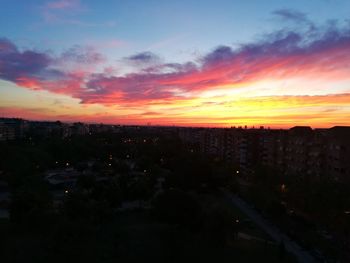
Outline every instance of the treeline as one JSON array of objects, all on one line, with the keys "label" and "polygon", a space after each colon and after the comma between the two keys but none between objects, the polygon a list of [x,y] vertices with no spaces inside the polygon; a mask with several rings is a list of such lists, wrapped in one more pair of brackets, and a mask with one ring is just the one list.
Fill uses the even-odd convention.
[{"label": "treeline", "polygon": [[[121,134],[102,134],[70,137],[65,139],[57,138],[33,138],[24,141],[2,144],[0,150],[0,167],[2,179],[9,183],[11,191],[10,222],[5,224],[1,231],[6,242],[1,247],[4,262],[21,262],[25,260],[32,262],[74,262],[78,261],[93,262],[108,262],[117,259],[122,240],[118,235],[119,228],[114,223],[124,216],[120,208],[123,202],[148,202],[151,208],[147,213],[153,222],[179,227],[183,231],[202,235],[209,243],[224,246],[237,230],[232,220],[232,216],[228,210],[219,208],[208,211],[198,199],[197,193],[217,194],[220,187],[230,185],[236,190],[237,185],[232,175],[232,168],[206,158],[181,143],[177,136],[134,132]],[[90,168],[93,173],[78,177],[76,186],[73,190],[66,193],[62,203],[56,205],[50,185],[44,180],[44,172],[50,169],[59,169],[72,167],[81,172]],[[156,186],[159,182],[159,178],[163,178],[161,192]],[[88,168],[86,164],[87,160],[94,160],[93,166]],[[106,177],[109,179],[100,181],[99,177]],[[134,164],[131,169],[130,162]]]}]

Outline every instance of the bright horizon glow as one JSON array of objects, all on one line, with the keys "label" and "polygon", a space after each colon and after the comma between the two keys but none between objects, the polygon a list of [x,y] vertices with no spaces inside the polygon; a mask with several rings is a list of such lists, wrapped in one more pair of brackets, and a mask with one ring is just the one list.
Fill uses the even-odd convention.
[{"label": "bright horizon glow", "polygon": [[3,0],[0,14],[0,117],[17,117],[32,120],[120,124],[208,127],[259,126],[274,128],[288,128],[298,125],[306,125],[315,128],[350,125],[350,17],[345,10],[350,10],[350,2],[345,0],[331,1],[311,0],[307,3],[300,0],[293,1],[273,0],[268,3],[252,0],[250,4],[239,1],[204,1],[200,6],[193,0],[172,3],[154,0],[136,3],[113,0],[103,3],[91,0],[50,0],[24,1]]}]

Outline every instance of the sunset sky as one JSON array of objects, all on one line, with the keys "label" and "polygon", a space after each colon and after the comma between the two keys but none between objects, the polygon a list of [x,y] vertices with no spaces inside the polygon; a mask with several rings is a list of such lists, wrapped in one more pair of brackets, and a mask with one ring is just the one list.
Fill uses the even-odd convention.
[{"label": "sunset sky", "polygon": [[229,0],[180,0],[172,1],[150,0],[99,1],[95,0],[0,0],[0,117],[18,117],[34,120],[50,120],[96,122],[119,124],[140,124],[225,127],[242,125],[286,128],[297,125],[309,125],[313,127],[329,127],[337,125],[350,125],[350,0],[247,0],[243,1]]}]

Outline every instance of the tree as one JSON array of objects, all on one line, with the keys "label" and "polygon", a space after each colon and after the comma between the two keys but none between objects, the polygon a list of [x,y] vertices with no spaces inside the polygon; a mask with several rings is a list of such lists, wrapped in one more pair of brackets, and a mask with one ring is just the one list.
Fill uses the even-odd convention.
[{"label": "tree", "polygon": [[40,225],[43,223],[45,223],[49,216],[53,212],[52,205],[52,199],[47,186],[45,182],[41,178],[37,176],[27,177],[24,182],[13,191],[13,195],[12,200],[10,207],[10,218],[13,223],[33,225]]},{"label": "tree", "polygon": [[157,197],[154,203],[154,211],[157,217],[162,220],[169,223],[176,224],[183,226],[192,230],[198,229],[201,225],[201,221],[203,217],[203,212],[201,207],[198,201],[191,195],[181,190],[172,189],[166,191],[162,194]]},{"label": "tree", "polygon": [[233,216],[227,208],[219,206],[217,206],[207,213],[205,220],[204,227],[204,231],[209,241],[216,245],[221,246],[225,246],[229,240],[235,237],[237,233],[238,222]]}]

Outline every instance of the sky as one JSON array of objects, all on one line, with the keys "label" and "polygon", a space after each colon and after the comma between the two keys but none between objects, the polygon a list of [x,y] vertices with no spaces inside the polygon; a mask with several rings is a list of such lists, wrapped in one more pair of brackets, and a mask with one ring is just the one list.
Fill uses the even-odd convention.
[{"label": "sky", "polygon": [[350,125],[350,0],[248,0],[244,1],[228,0],[179,0],[175,1],[143,0],[0,0],[0,117],[17,117],[34,120],[59,120],[67,122],[79,121],[92,123],[220,127],[243,126],[264,126],[274,128],[287,128],[298,125],[308,125],[318,129],[340,125]]}]

